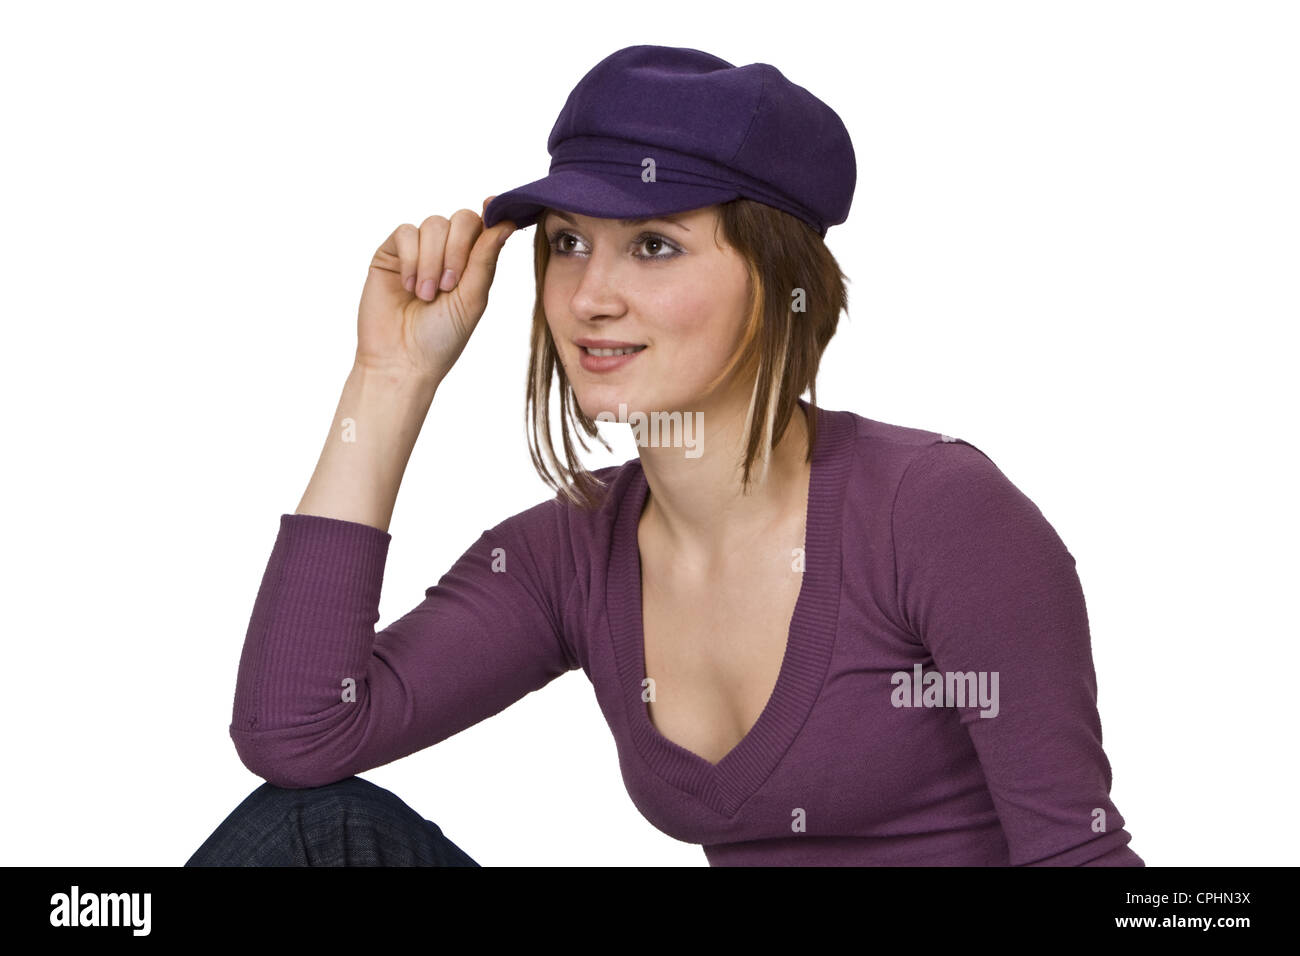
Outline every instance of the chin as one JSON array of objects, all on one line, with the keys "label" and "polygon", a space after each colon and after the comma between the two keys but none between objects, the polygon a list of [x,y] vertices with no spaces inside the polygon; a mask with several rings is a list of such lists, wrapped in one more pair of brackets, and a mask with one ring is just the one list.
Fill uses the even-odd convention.
[{"label": "chin", "polygon": [[626,406],[626,413],[641,410],[638,404],[639,399],[632,390],[619,386],[595,386],[587,385],[573,388],[575,401],[585,415],[594,420],[599,413],[606,412],[618,419],[621,404]]}]

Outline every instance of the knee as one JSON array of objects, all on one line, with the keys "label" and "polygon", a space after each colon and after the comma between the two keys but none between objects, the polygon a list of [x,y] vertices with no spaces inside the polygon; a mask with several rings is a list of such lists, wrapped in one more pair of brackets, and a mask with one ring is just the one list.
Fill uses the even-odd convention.
[{"label": "knee", "polygon": [[326,785],[307,788],[284,788],[265,782],[249,796],[247,803],[261,807],[274,806],[290,810],[325,804],[353,807],[376,806],[386,804],[393,795],[369,781],[355,775]]}]

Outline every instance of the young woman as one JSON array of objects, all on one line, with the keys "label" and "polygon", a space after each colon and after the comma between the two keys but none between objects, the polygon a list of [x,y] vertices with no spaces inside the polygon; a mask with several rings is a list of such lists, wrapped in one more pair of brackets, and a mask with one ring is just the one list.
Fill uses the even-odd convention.
[{"label": "young woman", "polygon": [[[434,744],[493,714],[572,669],[584,669],[616,741],[627,792],[646,817],[669,836],[701,844],[711,865],[1143,865],[1109,795],[1086,611],[1072,556],[1041,513],[976,446],[958,438],[816,407],[815,372],[847,301],[843,274],[823,241],[827,227],[846,218],[856,173],[847,133],[831,109],[764,63],[738,68],[700,51],[640,45],[608,56],[575,88],[550,137],[551,175],[486,202],[482,218],[467,210],[397,228],[375,253],[361,301],[356,359],[320,462],[295,515],[284,515],[243,648],[230,733],[243,762],[266,781],[218,828],[187,865],[477,865],[402,800],[356,775]],[[408,614],[375,633],[390,519],[402,474],[430,404],[484,311],[500,248],[512,230],[534,224],[537,291],[527,392],[534,464],[557,495],[488,529]],[[576,464],[569,419],[594,438],[600,418],[631,423],[639,456],[591,474]],[[554,378],[562,395],[564,463],[550,438],[548,400]]]}]

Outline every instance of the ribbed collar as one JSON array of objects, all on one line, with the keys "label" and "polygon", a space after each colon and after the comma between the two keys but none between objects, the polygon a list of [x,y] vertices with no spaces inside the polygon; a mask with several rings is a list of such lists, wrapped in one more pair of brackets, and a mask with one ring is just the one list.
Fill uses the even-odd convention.
[{"label": "ribbed collar", "polygon": [[[641,699],[645,665],[638,524],[648,495],[648,484],[639,460],[631,462],[633,471],[612,532],[613,555],[606,600],[616,661],[632,739],[638,752],[656,775],[725,816],[732,817],[772,773],[797,736],[821,692],[835,641],[842,580],[842,518],[845,484],[851,466],[855,433],[852,413],[818,409],[818,437],[811,464],[805,538],[805,569],[787,640],[787,646],[774,690],[753,728],[717,765],[665,738],[651,722],[646,703]],[[798,402],[810,416],[814,409],[802,398]]]}]

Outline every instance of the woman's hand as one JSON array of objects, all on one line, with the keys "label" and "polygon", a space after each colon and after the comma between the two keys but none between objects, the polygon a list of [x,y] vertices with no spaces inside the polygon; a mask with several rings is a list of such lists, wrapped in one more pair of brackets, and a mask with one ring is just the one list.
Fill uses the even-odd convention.
[{"label": "woman's hand", "polygon": [[500,249],[515,226],[507,220],[485,230],[481,216],[462,208],[448,219],[437,215],[426,218],[418,229],[409,223],[399,226],[378,249],[371,262],[359,306],[356,366],[386,374],[440,383],[460,355],[486,307]]}]

